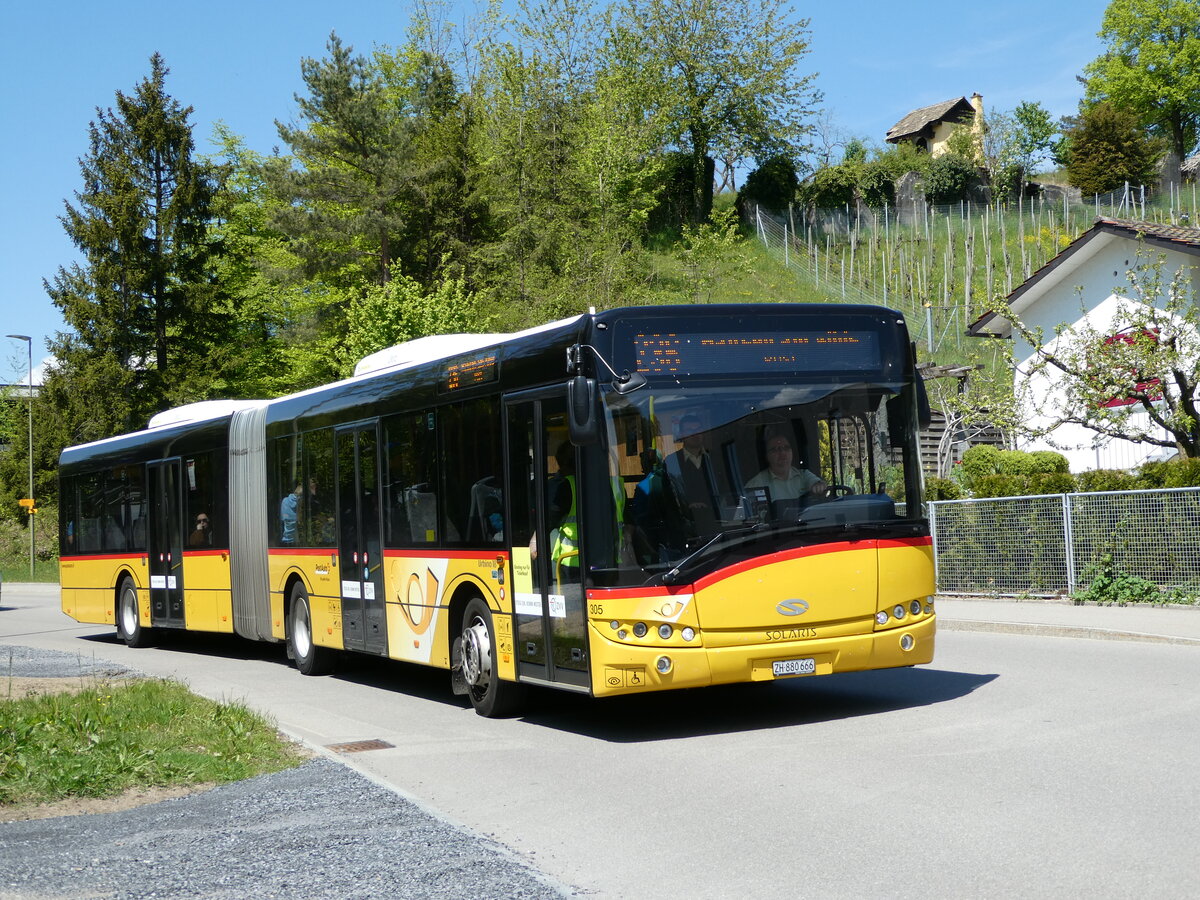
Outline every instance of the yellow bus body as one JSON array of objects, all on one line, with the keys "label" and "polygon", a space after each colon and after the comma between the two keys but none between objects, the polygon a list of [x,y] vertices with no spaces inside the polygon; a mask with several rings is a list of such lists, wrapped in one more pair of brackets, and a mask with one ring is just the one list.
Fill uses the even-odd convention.
[{"label": "yellow bus body", "polygon": [[[935,631],[933,555],[929,538],[899,541],[863,541],[814,546],[778,553],[718,571],[682,589],[659,588],[588,592],[592,689],[595,696],[775,679],[774,662],[798,659],[813,659],[813,675],[922,664],[933,660]],[[876,613],[903,605],[903,619],[889,613],[887,625],[876,622]],[[647,625],[645,636],[638,637],[633,628],[638,622]],[[671,635],[664,639],[659,633],[661,625],[671,625]],[[690,627],[696,633],[691,641],[684,640],[683,629]],[[670,667],[662,673],[658,666],[660,658],[668,658]],[[914,600],[920,612],[912,614]]]}]

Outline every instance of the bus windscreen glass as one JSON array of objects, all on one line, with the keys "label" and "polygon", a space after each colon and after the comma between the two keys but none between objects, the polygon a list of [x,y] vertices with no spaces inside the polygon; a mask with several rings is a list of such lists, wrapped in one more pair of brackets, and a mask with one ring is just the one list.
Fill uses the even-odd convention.
[{"label": "bus windscreen glass", "polygon": [[637,333],[632,337],[636,371],[645,375],[736,375],[761,374],[773,371],[817,373],[878,372],[881,365],[879,334],[875,331],[830,329],[785,333],[746,332],[740,333]]}]

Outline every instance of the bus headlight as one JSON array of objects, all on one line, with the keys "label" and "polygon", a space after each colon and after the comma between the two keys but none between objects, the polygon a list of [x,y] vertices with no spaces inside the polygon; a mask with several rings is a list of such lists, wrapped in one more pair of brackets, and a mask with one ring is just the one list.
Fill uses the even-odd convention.
[{"label": "bus headlight", "polygon": [[672,660],[667,656],[660,656],[656,661],[656,670],[661,674],[667,674],[672,669]]},{"label": "bus headlight", "polygon": [[640,622],[634,624],[633,631],[635,637],[642,638],[647,634],[648,630],[647,624]]},{"label": "bus headlight", "polygon": [[886,610],[881,610],[876,613],[875,619],[879,625],[886,625],[890,616]]},{"label": "bus headlight", "polygon": [[658,631],[660,638],[664,640],[669,640],[672,636],[673,632],[672,625],[663,623],[659,626]]},{"label": "bus headlight", "polygon": [[915,645],[915,640],[912,635],[905,633],[907,634],[902,635],[900,641],[900,646],[903,651],[911,651]]},{"label": "bus headlight", "polygon": [[909,605],[909,610],[912,615],[915,616],[920,615],[922,606],[920,600],[912,600]]},{"label": "bus headlight", "polygon": [[693,641],[696,635],[694,629],[689,626],[682,628],[681,635],[684,641],[688,642]]},{"label": "bus headlight", "polygon": [[892,615],[898,620],[905,618],[906,612],[905,607],[901,604],[897,604],[892,611]]}]

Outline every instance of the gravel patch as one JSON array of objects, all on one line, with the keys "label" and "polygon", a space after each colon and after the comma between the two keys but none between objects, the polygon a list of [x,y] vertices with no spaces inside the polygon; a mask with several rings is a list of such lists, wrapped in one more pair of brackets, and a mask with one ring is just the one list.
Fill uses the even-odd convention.
[{"label": "gravel patch", "polygon": [[[149,805],[107,813],[0,823],[0,900],[60,898],[210,898],[222,900],[403,897],[408,898],[555,898],[575,895],[516,858],[503,847],[434,817],[414,804],[331,759],[318,758],[296,768]],[[56,656],[60,677],[75,677],[86,662],[68,654],[0,646],[0,671],[7,667],[11,648],[15,676],[18,663],[40,677],[53,677]]]},{"label": "gravel patch", "polygon": [[0,645],[0,677],[58,677],[65,678],[85,676],[96,677],[115,677],[140,673],[120,665],[80,654],[73,654],[13,645]]}]

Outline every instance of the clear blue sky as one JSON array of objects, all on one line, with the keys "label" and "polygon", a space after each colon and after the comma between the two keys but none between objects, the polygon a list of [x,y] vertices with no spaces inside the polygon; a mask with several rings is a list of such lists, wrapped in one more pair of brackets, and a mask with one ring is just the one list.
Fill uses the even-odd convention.
[{"label": "clear blue sky", "polygon": [[[216,0],[197,5],[129,0],[13,3],[1,19],[9,37],[0,60],[0,120],[5,124],[0,153],[0,332],[33,335],[35,368],[46,355],[45,340],[64,326],[41,283],[77,257],[57,218],[80,185],[78,160],[87,150],[87,127],[98,106],[111,107],[117,89],[128,93],[148,72],[151,53],[162,52],[171,71],[166,89],[183,104],[194,106],[192,120],[199,150],[208,152],[213,123],[222,119],[254,149],[268,153],[278,142],[274,121],[293,118],[301,58],[322,56],[331,29],[364,53],[377,44],[402,44],[409,15],[408,3],[383,0],[265,2]],[[794,3],[797,14],[811,18],[811,48],[806,70],[815,71],[832,121],[844,132],[881,145],[885,131],[911,109],[979,91],[988,109],[1010,109],[1023,100],[1041,101],[1055,116],[1074,112],[1081,91],[1075,77],[1098,52],[1103,2],[1010,0],[994,4],[862,2]],[[0,337],[0,384],[25,381],[25,344]]]}]

